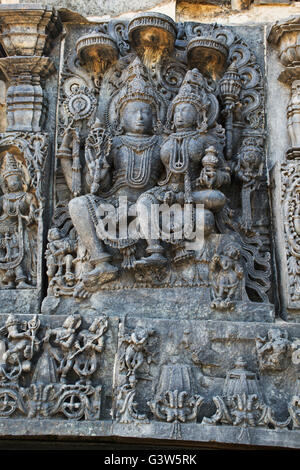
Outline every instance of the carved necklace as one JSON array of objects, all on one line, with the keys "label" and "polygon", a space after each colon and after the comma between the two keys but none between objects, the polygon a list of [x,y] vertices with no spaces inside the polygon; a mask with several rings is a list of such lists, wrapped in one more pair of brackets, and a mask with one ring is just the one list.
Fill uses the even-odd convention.
[{"label": "carved necklace", "polygon": [[[123,145],[125,151],[127,163],[126,168],[126,180],[130,186],[140,188],[145,186],[148,182],[151,172],[151,167],[153,150],[158,138],[156,135],[145,139],[141,142],[136,138],[130,138],[127,136],[121,136],[120,139]],[[138,162],[137,161],[137,155],[139,155]]]},{"label": "carved necklace", "polygon": [[6,214],[9,216],[16,216],[19,212],[19,206],[21,202],[22,198],[23,199],[25,195],[24,191],[20,193],[13,193],[5,194],[4,197],[7,204],[6,210]]},{"label": "carved necklace", "polygon": [[185,203],[191,203],[193,199],[192,194],[191,184],[189,172],[189,162],[190,162],[188,146],[190,139],[198,134],[197,130],[193,131],[190,131],[175,133],[170,136],[173,140],[173,144],[169,164],[169,170],[170,174],[183,174],[184,178],[184,185]]},{"label": "carved necklace", "polygon": [[171,154],[169,163],[170,171],[173,173],[183,173],[187,171],[189,164],[189,158],[188,145],[190,138],[198,134],[198,131],[189,131],[185,132],[177,133],[170,135],[174,142]]},{"label": "carved necklace", "polygon": [[157,141],[158,137],[156,136],[143,136],[141,140],[136,137],[132,136],[133,137],[126,135],[128,136],[120,136],[120,139],[123,145],[131,149],[136,153],[140,153],[153,146]]}]

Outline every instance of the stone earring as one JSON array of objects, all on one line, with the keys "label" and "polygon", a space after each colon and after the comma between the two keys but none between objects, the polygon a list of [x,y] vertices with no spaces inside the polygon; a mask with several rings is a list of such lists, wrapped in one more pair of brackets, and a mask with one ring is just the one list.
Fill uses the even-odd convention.
[{"label": "stone earring", "polygon": [[153,125],[153,133],[156,134],[160,134],[160,133],[162,129],[162,123],[158,118]]},{"label": "stone earring", "polygon": [[208,128],[207,118],[206,111],[204,111],[201,117],[200,113],[198,116],[198,122],[197,126],[199,131],[201,132],[205,132]]}]

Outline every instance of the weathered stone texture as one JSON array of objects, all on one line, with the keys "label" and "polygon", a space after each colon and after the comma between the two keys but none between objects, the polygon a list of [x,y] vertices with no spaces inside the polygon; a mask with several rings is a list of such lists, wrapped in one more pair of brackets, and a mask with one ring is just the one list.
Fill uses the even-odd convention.
[{"label": "weathered stone texture", "polygon": [[22,3],[39,4],[43,4],[55,7],[59,6],[62,8],[68,9],[72,11],[77,12],[84,16],[110,16],[112,17],[121,15],[130,11],[135,12],[140,11],[146,11],[160,5],[163,1],[159,0],[147,0],[139,1],[135,0],[130,3],[130,5],[124,0],[91,0],[87,2],[82,0],[65,0],[59,5],[53,0],[42,1],[38,0],[32,0]]},{"label": "weathered stone texture", "polygon": [[[299,98],[298,15],[272,23],[261,18],[249,24],[255,9],[268,7],[243,4],[234,16],[227,2],[178,2],[177,18],[153,11],[154,2],[132,5],[132,10],[146,10],[126,19],[115,18],[129,7],[122,2],[106,4],[65,2],[64,9],[56,10],[49,1],[46,7],[37,3],[0,6],[1,77],[0,102],[2,109],[0,147],[0,437],[78,438],[82,437],[140,439],[205,444],[299,448],[300,411],[299,382],[300,347]],[[112,17],[100,22],[85,16]]]}]

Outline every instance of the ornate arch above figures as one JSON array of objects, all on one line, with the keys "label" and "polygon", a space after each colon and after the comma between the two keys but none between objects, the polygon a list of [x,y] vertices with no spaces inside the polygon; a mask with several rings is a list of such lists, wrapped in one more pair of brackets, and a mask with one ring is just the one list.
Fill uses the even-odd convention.
[{"label": "ornate arch above figures", "polygon": [[[262,131],[264,126],[264,111],[262,74],[256,58],[253,52],[243,39],[236,34],[233,28],[216,25],[189,22],[177,25],[177,36],[173,48],[158,61],[143,63],[147,68],[150,78],[159,93],[166,102],[172,100],[177,93],[188,69],[196,66],[219,95],[218,83],[230,63],[234,61],[242,83],[239,114],[243,127]],[[64,101],[69,95],[74,82],[80,87],[88,87],[91,93],[99,91],[98,108],[97,117],[101,118],[103,111],[115,90],[119,89],[122,84],[124,70],[134,59],[137,53],[133,48],[131,34],[128,29],[131,24],[136,28],[152,27],[166,29],[171,38],[173,31],[166,18],[148,14],[149,19],[141,18],[136,22],[123,20],[113,20],[103,26],[106,30],[99,33],[97,28],[88,35],[84,35],[76,42],[80,45],[84,39],[85,48],[92,49],[96,45],[87,43],[89,39],[97,35],[105,36],[107,44],[118,49],[119,58],[106,67],[105,71],[98,76],[91,74],[91,70],[82,60],[72,53],[67,57],[62,74],[63,94],[60,99]],[[218,68],[217,75],[210,74]],[[95,89],[95,79],[99,83]],[[105,46],[99,43],[98,48]],[[190,50],[192,55],[186,52]],[[211,64],[215,64],[212,70]]]},{"label": "ornate arch above figures", "polygon": [[[240,108],[239,112],[242,126],[249,131],[251,129],[263,133],[265,124],[264,119],[264,86],[262,70],[254,53],[245,40],[236,33],[233,28],[216,25],[193,23],[182,24],[183,33],[180,34],[184,37],[180,42],[181,49],[188,47],[188,44],[194,43],[196,53],[199,49],[199,54],[195,54],[193,65],[198,67],[210,82],[211,86],[215,87],[218,96],[220,96],[220,92],[218,84],[227,67],[234,62],[241,80],[242,84],[239,101],[240,103]],[[209,65],[200,57],[204,53],[219,57],[221,66],[218,76],[214,79],[210,73]],[[193,55],[189,59],[193,61]],[[223,62],[221,59],[223,53]]]}]

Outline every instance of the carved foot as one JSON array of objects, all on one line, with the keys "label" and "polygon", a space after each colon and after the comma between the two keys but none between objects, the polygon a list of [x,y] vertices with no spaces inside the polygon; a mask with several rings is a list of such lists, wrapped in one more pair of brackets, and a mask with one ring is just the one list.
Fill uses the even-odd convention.
[{"label": "carved foot", "polygon": [[141,258],[141,259],[135,262],[135,266],[159,266],[163,265],[167,263],[167,259],[162,255],[159,253],[155,253],[150,256],[145,258]]},{"label": "carved foot", "polygon": [[73,295],[75,298],[82,299],[86,299],[90,294],[85,288],[82,282],[81,282],[74,288],[74,292]]},{"label": "carved foot", "polygon": [[94,288],[98,286],[116,279],[118,272],[118,268],[106,262],[99,263],[92,271],[83,274],[82,279],[83,283],[86,288]]}]

